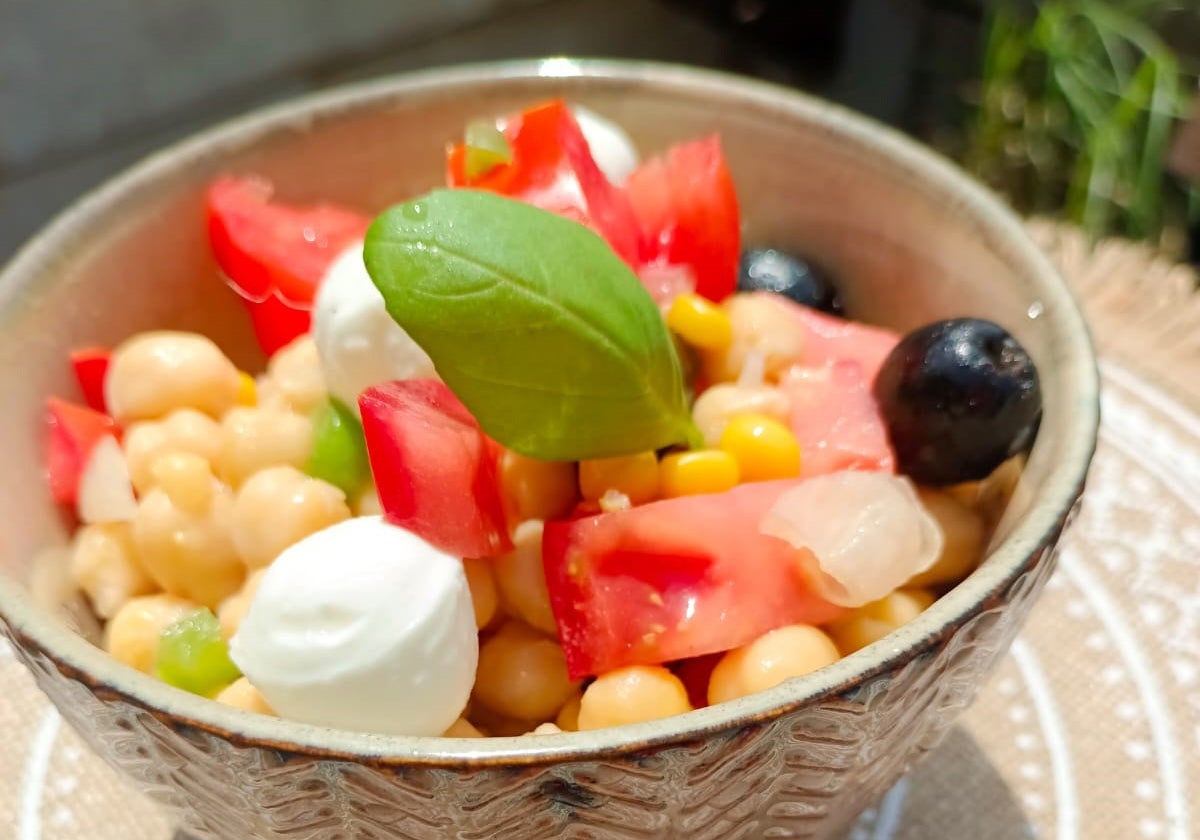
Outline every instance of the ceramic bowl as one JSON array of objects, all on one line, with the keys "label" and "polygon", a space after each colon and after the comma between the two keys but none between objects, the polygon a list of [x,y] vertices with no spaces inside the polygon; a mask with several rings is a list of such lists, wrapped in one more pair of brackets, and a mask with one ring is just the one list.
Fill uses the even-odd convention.
[{"label": "ceramic bowl", "polygon": [[[670,66],[556,59],[429,71],[348,87],[255,112],[165,149],[77,202],[27,245],[0,275],[0,430],[8,447],[2,481],[0,607],[5,633],[63,715],[98,752],[174,813],[183,829],[206,838],[362,838],[827,837],[836,834],[936,744],[971,700],[1024,621],[1053,568],[1054,549],[1080,498],[1097,431],[1097,374],[1084,323],[1063,282],[1008,209],[950,164],[889,129],[791,90],[709,72]],[[66,352],[79,344],[113,344],[134,331],[167,326],[206,331],[245,366],[260,364],[243,311],[217,279],[202,220],[202,189],[221,172],[258,173],[272,180],[285,201],[335,201],[373,212],[440,183],[444,145],[471,117],[508,112],[551,95],[564,95],[626,126],[645,153],[708,132],[720,132],[739,191],[747,242],[793,247],[816,256],[844,280],[846,308],[857,317],[905,329],[936,318],[978,314],[1005,324],[1033,354],[1041,372],[1046,407],[1037,442],[987,559],[977,571],[902,630],[824,670],[741,700],[650,723],[585,733],[472,740],[372,736],[248,714],[175,690],[113,661],[91,643],[46,547],[65,543],[67,526],[44,493],[39,452],[41,404],[46,394],[71,394]]]}]

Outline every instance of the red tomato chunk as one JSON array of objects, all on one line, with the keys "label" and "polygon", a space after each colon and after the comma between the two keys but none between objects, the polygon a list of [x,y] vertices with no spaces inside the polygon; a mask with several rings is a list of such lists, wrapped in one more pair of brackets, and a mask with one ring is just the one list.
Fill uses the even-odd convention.
[{"label": "red tomato chunk", "polygon": [[44,445],[44,460],[52,496],[57,503],[72,505],[76,502],[80,480],[93,448],[105,437],[118,435],[117,425],[111,417],[87,407],[51,397],[46,400],[46,422],[47,432]]},{"label": "red tomato chunk", "polygon": [[260,179],[223,177],[209,187],[206,206],[209,239],[217,263],[250,311],[259,342],[268,355],[308,331],[312,306],[319,286],[330,263],[348,246],[365,235],[371,219],[352,211],[326,204],[304,207],[291,206],[271,201],[271,185]]},{"label": "red tomato chunk", "polygon": [[714,136],[672,146],[664,156],[649,160],[632,173],[627,184],[630,200],[643,232],[645,262],[686,267],[694,275],[697,293],[714,301],[724,300],[736,287],[740,244],[739,213],[736,192],[718,137]]},{"label": "red tomato chunk", "polygon": [[104,391],[104,383],[111,357],[111,351],[101,346],[77,349],[70,354],[70,361],[82,394],[87,405],[95,411],[107,413]]},{"label": "red tomato chunk", "polygon": [[371,468],[382,507],[388,520],[405,527],[445,552],[462,557],[490,557],[511,549],[497,475],[497,463],[502,448],[483,433],[478,424],[450,389],[438,380],[420,379],[387,383],[371,387],[359,397],[363,429]]},{"label": "red tomato chunk", "polygon": [[861,364],[850,359],[816,367],[794,366],[782,378],[779,386],[791,402],[790,428],[802,450],[801,476],[806,478],[846,470],[895,472],[895,460],[888,438],[885,424]]},{"label": "red tomato chunk", "polygon": [[450,186],[484,189],[526,202],[585,224],[605,239],[617,254],[630,265],[636,267],[641,249],[640,230],[625,192],[609,182],[594,160],[584,135],[566,103],[558,98],[527,109],[507,122],[504,132],[512,150],[512,163],[499,165],[473,180],[464,173],[465,146],[460,144],[450,148],[447,161],[447,178]]},{"label": "red tomato chunk", "polygon": [[773,628],[794,623],[824,623],[843,612],[813,593],[799,565],[797,550],[783,540],[759,533],[759,521],[781,493],[797,483],[791,480],[742,485],[725,493],[664,500],[618,512],[545,524],[542,558],[550,596],[570,675],[573,679],[635,664],[656,664],[726,650],[745,644]]}]

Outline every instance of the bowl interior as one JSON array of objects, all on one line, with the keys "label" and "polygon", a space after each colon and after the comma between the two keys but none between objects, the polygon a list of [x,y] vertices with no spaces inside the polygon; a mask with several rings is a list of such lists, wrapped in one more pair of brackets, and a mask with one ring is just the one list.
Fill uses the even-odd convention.
[{"label": "bowl interior", "polygon": [[[999,576],[1010,574],[1063,514],[1083,476],[1095,431],[1095,367],[1077,311],[1048,264],[1023,235],[1016,220],[947,165],[893,134],[832,107],[768,86],[689,70],[633,65],[544,62],[450,71],[375,83],[285,106],[223,126],[154,157],[76,206],[12,262],[0,280],[0,389],[7,396],[0,431],[8,444],[0,525],[4,535],[0,608],[10,612],[30,582],[33,560],[44,547],[65,542],[64,520],[45,497],[40,456],[42,399],[48,394],[75,395],[66,359],[69,349],[90,344],[112,345],[140,329],[171,327],[199,330],[215,338],[239,364],[255,369],[262,364],[240,304],[220,283],[206,240],[201,198],[207,182],[221,173],[255,173],[274,181],[281,199],[299,202],[331,201],[373,212],[442,183],[443,146],[472,118],[511,111],[541,97],[563,95],[615,120],[631,133],[644,155],[694,136],[718,131],[732,167],[745,223],[744,242],[793,248],[812,255],[841,279],[849,313],[903,330],[937,318],[965,315],[984,316],[1005,325],[1032,352],[1043,378],[1045,415],[1033,456],[1004,528],[1016,530],[989,562]],[[986,582],[927,620],[950,622],[986,590]],[[113,665],[104,678],[128,682],[133,677]]]}]

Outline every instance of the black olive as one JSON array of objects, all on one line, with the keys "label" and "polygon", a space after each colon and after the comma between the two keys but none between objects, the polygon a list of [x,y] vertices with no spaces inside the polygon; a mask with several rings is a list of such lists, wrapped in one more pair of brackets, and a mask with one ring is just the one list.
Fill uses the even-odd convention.
[{"label": "black olive", "polygon": [[842,302],[836,287],[825,273],[811,261],[774,249],[752,249],[743,252],[739,264],[738,291],[771,291],[784,296],[795,302],[837,315],[843,314]]},{"label": "black olive", "polygon": [[886,358],[873,386],[901,472],[923,485],[941,486],[985,478],[1004,461],[1031,446],[1043,410],[1037,369],[1025,349],[1003,328],[987,320],[962,318],[935,322],[908,333]]}]

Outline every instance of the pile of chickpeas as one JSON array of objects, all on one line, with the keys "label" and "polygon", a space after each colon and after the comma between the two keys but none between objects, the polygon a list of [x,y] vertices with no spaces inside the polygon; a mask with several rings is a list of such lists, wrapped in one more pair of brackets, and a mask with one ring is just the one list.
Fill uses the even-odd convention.
[{"label": "pile of chickpeas", "polygon": [[[712,386],[699,397],[693,411],[707,443],[704,450],[661,457],[652,452],[576,464],[538,462],[507,451],[500,462],[500,482],[513,527],[514,550],[498,558],[463,560],[480,633],[479,669],[470,702],[447,736],[470,737],[598,728],[653,719],[744,696],[822,667],[883,637],[927,608],[940,590],[964,577],[977,563],[990,522],[982,501],[996,495],[988,483],[937,491],[921,489],[920,498],[944,530],[945,548],[934,566],[894,592],[821,628],[801,625],[779,628],[736,650],[682,664],[625,667],[582,682],[569,680],[542,571],[541,522],[570,512],[582,499],[605,511],[694,492],[719,492],[741,481],[794,476],[785,421],[789,400],[774,384],[794,347],[794,326],[739,294],[720,307],[685,301],[689,311],[667,320],[699,359]],[[159,638],[164,628],[200,607],[213,609],[226,640],[235,634],[265,570],[282,551],[307,536],[350,517],[380,513],[373,486],[349,500],[341,489],[302,472],[313,448],[312,415],[328,398],[313,341],[305,335],[277,352],[257,379],[238,369],[210,339],[191,333],[155,332],[133,336],[114,350],[105,385],[109,409],[124,431],[121,444],[138,502],[131,521],[80,526],[72,546],[71,575],[105,625],[104,646],[116,659],[153,675]],[[270,714],[262,697],[243,677],[216,695],[218,702]],[[758,353],[764,362],[762,382],[737,384],[748,353]],[[755,451],[754,440],[766,440],[772,451]],[[764,437],[754,425],[773,424]]]}]

